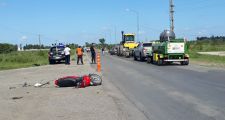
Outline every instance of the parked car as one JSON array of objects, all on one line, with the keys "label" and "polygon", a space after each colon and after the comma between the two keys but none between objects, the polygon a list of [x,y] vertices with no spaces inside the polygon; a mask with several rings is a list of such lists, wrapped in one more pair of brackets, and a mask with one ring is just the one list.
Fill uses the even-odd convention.
[{"label": "parked car", "polygon": [[85,48],[86,52],[90,52],[90,47],[87,47]]},{"label": "parked car", "polygon": [[140,61],[143,61],[147,58],[152,56],[152,43],[150,42],[147,42],[143,43],[139,43],[139,44],[134,50],[134,60],[138,60],[138,57]]},{"label": "parked car", "polygon": [[57,45],[50,48],[49,53],[49,64],[53,64],[57,62],[62,62],[60,61],[65,60],[65,52],[64,54],[65,45],[59,44],[61,45]]},{"label": "parked car", "polygon": [[111,48],[109,51],[110,55],[116,55],[117,53],[117,48],[115,47]]}]

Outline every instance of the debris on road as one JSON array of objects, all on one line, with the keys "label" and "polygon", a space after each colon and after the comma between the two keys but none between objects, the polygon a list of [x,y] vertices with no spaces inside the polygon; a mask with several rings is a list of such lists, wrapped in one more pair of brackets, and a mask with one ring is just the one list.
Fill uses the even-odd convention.
[{"label": "debris on road", "polygon": [[37,83],[33,86],[36,87],[40,87],[50,84],[50,82],[48,82],[41,84],[42,83]]},{"label": "debris on road", "polygon": [[20,99],[24,98],[22,97],[12,97],[13,100]]},{"label": "debris on road", "polygon": [[9,89],[16,89],[16,87],[9,87]]},{"label": "debris on road", "polygon": [[33,85],[35,86],[33,87],[39,87],[43,84],[37,83]]},{"label": "debris on road", "polygon": [[25,82],[22,87],[27,87],[28,84]]},{"label": "debris on road", "polygon": [[81,77],[77,76],[68,76],[60,78],[57,80],[55,80],[55,85],[59,87],[72,87],[83,88],[89,86],[94,86],[101,85],[102,83],[102,79],[99,75],[95,74],[88,74],[90,75],[85,75]]}]

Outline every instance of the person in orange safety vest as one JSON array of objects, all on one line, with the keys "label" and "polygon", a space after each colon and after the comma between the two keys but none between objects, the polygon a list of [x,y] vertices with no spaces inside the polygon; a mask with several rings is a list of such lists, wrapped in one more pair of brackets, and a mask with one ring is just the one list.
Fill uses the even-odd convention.
[{"label": "person in orange safety vest", "polygon": [[82,64],[83,64],[83,50],[80,45],[76,50],[77,58],[77,64],[78,66],[80,59]]}]

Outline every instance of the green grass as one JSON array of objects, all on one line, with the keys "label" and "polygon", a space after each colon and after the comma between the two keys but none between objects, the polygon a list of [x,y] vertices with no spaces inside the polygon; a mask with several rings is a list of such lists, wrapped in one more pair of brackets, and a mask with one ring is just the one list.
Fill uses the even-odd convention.
[{"label": "green grass", "polygon": [[[18,52],[14,52],[5,54],[0,54],[0,70],[14,69],[19,68],[24,68],[28,67],[37,66],[45,65],[49,64],[48,57],[48,51],[22,51]],[[72,62],[76,60],[75,50],[73,49],[71,49],[71,58]]]},{"label": "green grass", "polygon": [[195,42],[190,42],[189,45],[190,50],[192,51],[201,52],[216,51],[225,51],[225,42],[221,42],[205,41],[193,41]]},{"label": "green grass", "polygon": [[189,55],[191,60],[199,62],[205,62],[210,64],[214,64],[225,65],[225,57],[221,56],[211,55],[205,55],[199,54],[196,52],[201,52],[218,51],[225,51],[225,42],[221,41],[220,42],[216,41],[193,41],[189,42]]},{"label": "green grass", "polygon": [[44,65],[48,64],[48,51],[25,51],[21,52],[14,52],[6,54],[0,54],[0,70],[13,69],[17,68],[21,68],[35,66]]}]

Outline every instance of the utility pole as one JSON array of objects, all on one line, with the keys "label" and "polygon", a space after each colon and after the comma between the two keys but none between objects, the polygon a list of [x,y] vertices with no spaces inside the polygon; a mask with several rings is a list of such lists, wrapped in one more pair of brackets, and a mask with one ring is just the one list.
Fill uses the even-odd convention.
[{"label": "utility pole", "polygon": [[170,30],[174,32],[174,6],[175,8],[173,1],[174,0],[170,0]]},{"label": "utility pole", "polygon": [[39,33],[38,37],[39,41],[39,49],[41,49],[41,35]]},{"label": "utility pole", "polygon": [[139,28],[140,30],[139,25],[140,27],[139,22],[139,12],[136,12],[137,16],[137,41],[141,41],[139,39]]}]

